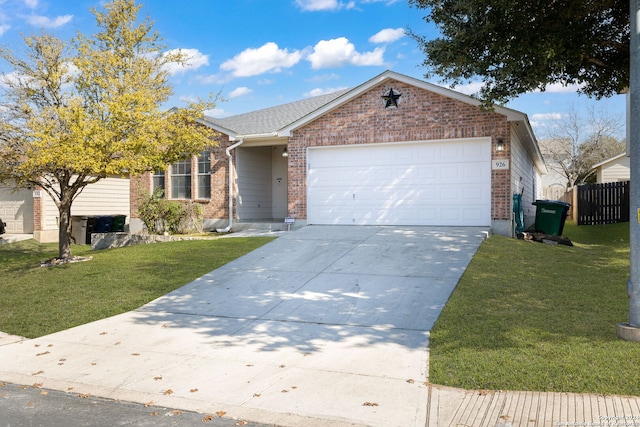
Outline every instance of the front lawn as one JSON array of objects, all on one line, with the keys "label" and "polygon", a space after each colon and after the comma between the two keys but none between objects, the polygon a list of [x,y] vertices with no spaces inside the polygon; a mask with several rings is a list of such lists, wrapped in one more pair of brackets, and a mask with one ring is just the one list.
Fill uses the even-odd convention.
[{"label": "front lawn", "polygon": [[629,223],[578,227],[568,222],[563,233],[573,241],[574,247],[560,245],[554,246],[495,236],[483,243],[461,280],[431,333],[430,356],[430,379],[431,383],[473,389],[498,389],[640,395],[640,343],[627,342],[616,338],[616,324],[628,321],[627,281],[629,273]]},{"label": "front lawn", "polygon": [[72,246],[73,254],[79,256],[92,256],[93,260],[54,267],[39,267],[41,262],[57,256],[57,244],[40,244],[33,240],[9,244],[0,245],[0,331],[12,334],[33,338],[132,310],[187,283],[272,240],[267,237],[253,237],[171,242],[143,245],[92,252],[87,245]]}]

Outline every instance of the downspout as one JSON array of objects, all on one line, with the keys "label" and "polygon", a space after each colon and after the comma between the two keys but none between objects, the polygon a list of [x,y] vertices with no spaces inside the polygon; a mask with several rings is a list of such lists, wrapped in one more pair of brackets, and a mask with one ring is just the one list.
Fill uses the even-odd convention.
[{"label": "downspout", "polygon": [[216,229],[216,232],[221,233],[227,233],[231,230],[233,223],[233,180],[232,167],[233,167],[231,151],[244,143],[244,139],[240,139],[238,142],[230,146],[225,150],[228,157],[229,164],[228,168],[229,180],[229,187],[228,185],[229,197],[228,205],[229,213],[229,221],[228,226],[223,229]]}]

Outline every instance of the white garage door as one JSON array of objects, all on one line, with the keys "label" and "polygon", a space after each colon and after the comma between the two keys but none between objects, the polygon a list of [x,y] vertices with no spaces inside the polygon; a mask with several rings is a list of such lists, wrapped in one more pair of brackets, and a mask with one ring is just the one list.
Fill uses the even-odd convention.
[{"label": "white garage door", "polygon": [[343,146],[339,147],[313,147],[308,150],[307,200],[308,204],[307,220],[309,224],[398,225],[442,225],[489,226],[491,214],[491,160],[490,139],[483,139]]},{"label": "white garage door", "polygon": [[0,219],[7,224],[6,231],[8,234],[19,233],[33,233],[33,203],[32,190],[23,190],[15,192],[8,188],[0,187]]}]

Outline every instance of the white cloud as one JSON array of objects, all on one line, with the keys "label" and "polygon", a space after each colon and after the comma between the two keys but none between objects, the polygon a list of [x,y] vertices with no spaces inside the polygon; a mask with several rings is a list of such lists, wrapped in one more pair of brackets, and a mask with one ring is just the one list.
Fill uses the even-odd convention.
[{"label": "white cloud", "polygon": [[32,9],[33,9],[37,8],[38,4],[38,0],[24,0],[25,5],[29,8]]},{"label": "white cloud", "polygon": [[30,80],[29,78],[22,74],[21,74],[14,71],[0,75],[0,86],[3,87],[13,86],[17,85],[24,84]]},{"label": "white cloud", "polygon": [[306,59],[311,62],[312,68],[316,69],[334,67],[340,67],[346,65],[366,66],[373,65],[383,65],[384,62],[383,57],[385,49],[381,47],[377,48],[370,52],[360,53],[355,50],[355,46],[344,37],[330,40],[322,40],[315,45],[312,53],[308,55]]},{"label": "white cloud", "polygon": [[339,87],[337,88],[329,88],[325,89],[319,88],[312,89],[312,90],[304,94],[305,97],[313,97],[327,94],[339,91],[348,88],[346,87]]},{"label": "white cloud", "polygon": [[235,98],[243,96],[253,92],[253,90],[247,87],[238,87],[229,93],[229,98]]},{"label": "white cloud", "polygon": [[457,85],[453,88],[450,86],[442,84],[439,82],[432,82],[432,83],[455,91],[464,94],[469,95],[473,95],[478,93],[483,86],[483,82],[470,82],[466,84],[462,85]]},{"label": "white cloud", "polygon": [[579,91],[585,85],[583,84],[579,85],[575,84],[565,85],[561,83],[554,83],[546,86],[545,92],[552,93],[575,93]]},{"label": "white cloud", "polygon": [[174,49],[165,53],[164,55],[175,54],[182,54],[186,59],[184,63],[179,63],[173,62],[165,65],[165,69],[172,75],[186,72],[190,70],[194,70],[209,64],[209,57],[201,52],[197,49]]},{"label": "white cloud", "polygon": [[45,16],[37,15],[28,15],[25,19],[30,25],[45,28],[57,28],[62,26],[68,23],[73,19],[73,15],[67,15],[59,16],[55,18],[50,18]]},{"label": "white cloud", "polygon": [[319,11],[332,10],[347,9],[351,9],[355,8],[355,1],[341,2],[337,0],[296,0],[296,4],[304,11]]},{"label": "white cloud", "polygon": [[190,103],[194,103],[198,102],[198,97],[193,95],[188,95],[184,96],[180,96],[179,99],[181,102],[189,104]]},{"label": "white cloud", "polygon": [[560,113],[555,112],[551,113],[541,113],[533,114],[531,118],[535,121],[554,120],[558,120],[562,118],[564,114]]},{"label": "white cloud", "polygon": [[401,28],[392,29],[388,28],[380,31],[374,35],[369,38],[369,41],[373,43],[388,43],[396,41],[404,37],[405,35],[405,30]]},{"label": "white cloud", "polygon": [[280,72],[284,68],[289,68],[298,63],[302,57],[302,53],[298,51],[289,52],[288,49],[279,49],[278,45],[272,42],[268,42],[259,48],[250,48],[245,50],[237,55],[232,59],[225,61],[221,66],[221,70],[230,71],[236,77],[246,77],[263,74],[269,72]]},{"label": "white cloud", "polygon": [[227,117],[231,115],[230,113],[221,108],[216,107],[215,109],[209,110],[204,111],[204,115],[213,118],[220,118]]},{"label": "white cloud", "polygon": [[11,28],[10,25],[4,24],[2,25],[0,25],[0,36],[1,36],[7,31]]}]

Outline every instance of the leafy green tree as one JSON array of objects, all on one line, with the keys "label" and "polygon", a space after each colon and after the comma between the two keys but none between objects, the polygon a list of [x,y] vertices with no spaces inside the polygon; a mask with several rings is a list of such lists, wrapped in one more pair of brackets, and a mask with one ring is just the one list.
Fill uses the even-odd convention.
[{"label": "leafy green tree", "polygon": [[11,71],[2,75],[4,93],[0,99],[0,182],[10,183],[18,188],[32,185],[41,187],[55,202],[59,211],[59,258],[71,258],[71,205],[85,187],[108,176],[134,175],[163,168],[168,164],[201,152],[205,147],[213,145],[211,130],[197,123],[204,110],[214,107],[215,99],[193,103],[184,108],[162,111],[161,107],[172,94],[167,65],[174,63],[184,64],[188,59],[179,53],[164,53],[159,37],[148,20],[139,21],[137,16],[140,8],[133,0],[111,0],[102,11],[92,10],[97,20],[98,32],[90,37],[79,33],[70,45],[47,33],[25,37],[26,56],[22,59],[6,48],[0,50],[0,57],[9,64]]},{"label": "leafy green tree", "polygon": [[456,85],[478,77],[484,81],[479,94],[486,104],[503,103],[520,94],[538,89],[543,91],[548,84],[578,84],[582,93],[599,98],[619,93],[629,86],[630,44],[629,3],[621,0],[427,0],[409,0],[412,6],[427,11],[425,21],[435,24],[441,33],[440,37],[430,39],[411,30],[410,34],[418,43],[426,58],[423,63],[428,72]]}]

